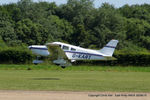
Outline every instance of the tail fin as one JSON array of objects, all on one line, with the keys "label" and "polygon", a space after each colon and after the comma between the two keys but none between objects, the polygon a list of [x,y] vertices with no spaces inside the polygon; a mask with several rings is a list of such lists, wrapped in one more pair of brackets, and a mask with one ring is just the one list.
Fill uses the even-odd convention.
[{"label": "tail fin", "polygon": [[99,52],[109,56],[112,56],[117,45],[118,44],[118,40],[111,40],[107,45],[97,52]]}]

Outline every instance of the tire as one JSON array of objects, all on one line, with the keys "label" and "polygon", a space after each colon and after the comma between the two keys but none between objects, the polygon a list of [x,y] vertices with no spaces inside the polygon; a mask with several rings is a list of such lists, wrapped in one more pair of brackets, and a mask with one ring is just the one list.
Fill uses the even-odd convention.
[{"label": "tire", "polygon": [[34,63],[34,65],[38,65],[38,63]]},{"label": "tire", "polygon": [[62,69],[63,67],[63,69],[67,67],[65,66],[61,66]]}]

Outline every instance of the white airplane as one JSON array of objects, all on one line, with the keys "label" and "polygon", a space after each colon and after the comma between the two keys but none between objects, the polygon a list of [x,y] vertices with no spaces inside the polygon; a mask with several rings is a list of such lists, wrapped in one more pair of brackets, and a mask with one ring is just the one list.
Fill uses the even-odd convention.
[{"label": "white airplane", "polygon": [[[65,66],[68,66],[72,64],[68,62],[74,62],[78,60],[109,60],[114,57],[112,57],[112,56],[117,45],[118,41],[119,40],[111,40],[108,44],[101,49],[99,50],[86,49],[84,48],[72,45],[60,42],[56,42],[48,43],[45,45],[32,45],[28,47],[32,52],[34,54],[38,56],[43,56],[47,57],[51,55],[51,56],[55,58],[53,61],[53,63],[54,63],[61,66],[63,68],[65,68]],[[38,63],[42,63],[43,61],[36,59],[38,60],[34,60],[33,63],[38,64]],[[55,56],[57,57],[54,57]]]}]

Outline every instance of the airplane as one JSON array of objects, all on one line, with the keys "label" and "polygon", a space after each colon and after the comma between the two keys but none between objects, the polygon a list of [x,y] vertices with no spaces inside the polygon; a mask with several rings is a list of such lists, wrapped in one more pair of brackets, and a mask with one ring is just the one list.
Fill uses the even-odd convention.
[{"label": "airplane", "polygon": [[[53,61],[53,63],[59,65],[63,68],[67,67],[65,66],[70,66],[72,61],[73,62],[80,60],[109,60],[114,57],[112,57],[112,56],[119,41],[117,40],[112,40],[101,49],[99,50],[88,49],[77,46],[72,45],[60,42],[56,42],[48,43],[45,45],[32,45],[28,47],[32,52],[33,54],[37,55],[37,59],[33,61],[34,64],[43,63],[43,61],[42,60],[38,60],[38,56],[49,57],[51,54],[51,57],[56,58]],[[55,56],[57,57],[54,57]]]}]

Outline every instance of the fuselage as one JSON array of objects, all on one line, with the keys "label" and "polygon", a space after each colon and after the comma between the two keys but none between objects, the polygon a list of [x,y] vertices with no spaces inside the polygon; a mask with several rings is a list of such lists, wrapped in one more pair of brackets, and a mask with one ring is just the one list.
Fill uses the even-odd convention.
[{"label": "fuselage", "polygon": [[[96,50],[87,49],[80,47],[64,43],[60,42],[54,42],[51,44],[56,44],[60,46],[60,47],[65,53],[69,60],[105,60],[105,57],[107,57],[107,55],[101,53]],[[31,45],[33,46],[29,46],[29,48],[32,52],[38,56],[49,56],[50,54],[50,52],[49,52],[47,47],[44,45]]]}]

